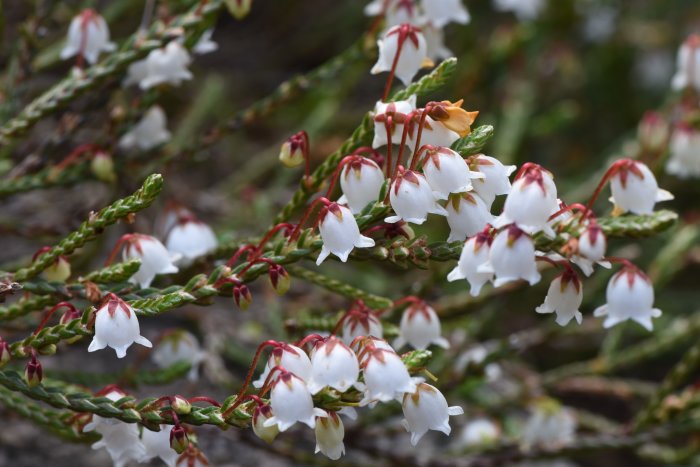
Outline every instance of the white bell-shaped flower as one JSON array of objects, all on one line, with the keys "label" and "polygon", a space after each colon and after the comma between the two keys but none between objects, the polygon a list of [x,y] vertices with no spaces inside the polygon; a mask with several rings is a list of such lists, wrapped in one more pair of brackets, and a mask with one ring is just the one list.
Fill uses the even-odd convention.
[{"label": "white bell-shaped flower", "polygon": [[463,24],[467,24],[470,20],[469,13],[462,3],[462,0],[421,0],[421,5],[424,15],[423,19],[433,25],[437,28],[441,28],[452,22]]},{"label": "white bell-shaped flower", "polygon": [[451,429],[449,422],[449,417],[464,414],[463,408],[456,406],[449,407],[443,394],[435,387],[426,383],[419,383],[415,392],[405,394],[402,402],[404,417],[403,425],[411,434],[411,443],[414,447],[422,437],[430,430],[439,431],[449,436]]},{"label": "white bell-shaped flower", "polygon": [[265,426],[265,422],[273,416],[271,405],[257,405],[253,412],[252,421],[252,427],[254,432],[257,436],[268,444],[272,442],[280,432],[276,424],[269,426]]},{"label": "white bell-shaped flower", "polygon": [[173,429],[173,425],[160,425],[160,431],[152,431],[146,428],[143,429],[141,439],[146,451],[146,457],[151,458],[159,457],[168,467],[175,467],[179,454],[171,447],[170,440],[170,433]]},{"label": "white bell-shaped flower", "polygon": [[[133,461],[142,462],[148,459],[146,448],[139,437],[138,425],[131,423],[127,423],[114,419],[104,418],[93,414],[93,420],[84,426],[83,431],[88,432],[95,431],[101,435],[101,439],[91,446],[95,450],[103,448],[108,452],[115,466],[123,466]],[[111,391],[103,395],[112,401],[117,401],[126,395],[119,391]]]},{"label": "white bell-shaped flower", "polygon": [[400,329],[398,338],[394,341],[393,346],[398,349],[407,344],[418,350],[422,350],[433,344],[443,348],[449,348],[449,342],[441,336],[441,324],[438,316],[434,309],[425,303],[413,303],[403,312],[400,324]]},{"label": "white bell-shaped flower", "polygon": [[470,168],[483,174],[484,178],[474,181],[473,185],[473,189],[484,201],[490,210],[492,204],[496,196],[510,193],[511,185],[509,177],[516,169],[515,165],[504,166],[501,162],[492,157],[480,154],[471,158]]},{"label": "white bell-shaped flower", "polygon": [[443,207],[438,204],[430,186],[423,175],[412,170],[404,171],[401,167],[396,178],[390,186],[390,203],[396,215],[385,218],[385,222],[392,223],[403,221],[420,225],[424,223],[429,213],[446,216],[447,212]]},{"label": "white bell-shaped flower", "polygon": [[70,24],[66,43],[60,54],[61,59],[65,60],[76,55],[81,55],[91,64],[97,63],[100,52],[110,52],[116,50],[116,44],[110,41],[110,34],[108,26],[103,17],[94,10],[90,9],[86,9],[77,16],[73,18]]},{"label": "white bell-shaped flower", "polygon": [[621,212],[631,212],[635,214],[652,214],[655,203],[674,199],[673,195],[667,191],[658,188],[657,182],[653,174],[647,166],[641,162],[627,159],[619,162],[619,168],[611,178],[612,201]]},{"label": "white bell-shaped flower", "polygon": [[332,335],[314,348],[311,358],[311,374],[308,381],[308,387],[311,394],[316,394],[326,387],[330,387],[340,392],[344,392],[357,383],[359,375],[359,362],[354,352],[338,338]]},{"label": "white bell-shaped flower", "polygon": [[594,222],[590,222],[583,231],[578,240],[578,253],[583,257],[591,261],[596,262],[603,260],[607,246],[607,240],[602,230],[598,224]]},{"label": "white bell-shaped flower", "polygon": [[115,350],[118,358],[124,358],[127,350],[134,342],[147,347],[152,347],[152,343],[140,334],[140,329],[138,319],[133,308],[114,294],[110,294],[106,301],[96,313],[93,338],[87,352],[92,352],[103,349],[108,346]]},{"label": "white bell-shaped flower", "polygon": [[202,33],[197,43],[193,46],[192,51],[193,53],[201,55],[213,52],[218,50],[218,44],[212,40],[214,29],[210,28]]},{"label": "white bell-shaped flower", "polygon": [[449,148],[452,144],[460,138],[459,133],[450,129],[443,123],[434,119],[427,115],[423,123],[420,142],[417,141],[417,133],[419,130],[420,121],[417,122],[411,138],[407,139],[407,144],[411,150],[415,149],[416,144],[420,144],[420,148],[426,145]]},{"label": "white bell-shaped flower", "polygon": [[536,313],[556,313],[556,323],[564,327],[573,317],[580,325],[582,321],[582,315],[579,309],[583,298],[581,281],[573,270],[569,269],[554,278],[550,285],[543,304],[536,308]]},{"label": "white bell-shaped flower", "polygon": [[537,18],[546,5],[545,0],[492,0],[492,3],[495,9],[499,11],[512,11],[519,20],[525,22],[531,21]]},{"label": "white bell-shaped flower", "polygon": [[167,368],[179,362],[185,362],[190,364],[190,369],[188,373],[188,380],[195,381],[198,379],[199,367],[208,354],[202,350],[196,337],[188,331],[182,330],[175,330],[166,333],[157,344],[151,355],[152,360],[160,368]]},{"label": "white bell-shaped flower", "polygon": [[626,265],[610,279],[606,291],[606,304],[599,307],[593,312],[595,317],[606,316],[603,327],[608,328],[627,320],[633,320],[649,331],[653,329],[652,318],[659,318],[663,312],[657,308],[653,308],[654,298],[653,286],[649,278],[641,271],[633,265]]},{"label": "white bell-shaped flower", "polygon": [[450,196],[446,205],[447,217],[447,221],[450,228],[450,234],[447,240],[448,242],[459,241],[463,241],[467,238],[475,235],[494,221],[494,217],[489,211],[485,203],[477,193],[458,193]]},{"label": "white bell-shaped flower", "polygon": [[380,320],[369,308],[356,308],[347,313],[342,322],[342,340],[347,345],[351,345],[355,338],[362,336],[372,336],[378,338],[382,338],[383,334],[383,328]]},{"label": "white bell-shaped flower", "polygon": [[422,168],[426,179],[431,188],[438,199],[447,199],[451,193],[462,193],[472,190],[472,179],[477,178],[484,178],[481,174],[471,171],[463,158],[456,152],[446,147],[439,147],[427,150],[426,158]]},{"label": "white bell-shaped flower", "polygon": [[394,349],[386,340],[372,336],[367,336],[360,339],[353,345],[357,346],[356,352],[361,368],[362,368],[372,354],[372,351],[376,349],[381,349],[390,352],[396,353]]},{"label": "white bell-shaped flower", "polygon": [[[165,47],[151,51],[146,59],[146,76],[140,76],[138,81],[141,89],[145,90],[158,85],[166,83],[172,85],[179,86],[183,80],[188,80],[192,79],[192,74],[187,68],[191,62],[190,55],[182,45],[176,41],[171,41]],[[135,82],[133,78],[127,78],[127,82]]]},{"label": "white bell-shaped flower", "polygon": [[169,141],[171,137],[171,133],[167,129],[167,118],[162,108],[156,105],[154,105],[146,112],[139,122],[120,138],[119,143],[119,147],[127,150],[137,148],[143,151],[147,151]]},{"label": "white bell-shaped flower", "polygon": [[[106,426],[112,426],[125,423],[117,419],[102,417],[97,415],[93,415],[91,421],[84,426],[83,431],[101,431]],[[108,386],[108,387],[96,393],[95,396],[100,397],[104,397],[115,403],[128,395],[125,392],[114,386]]]},{"label": "white bell-shaped flower", "polygon": [[284,432],[298,421],[314,429],[316,423],[316,417],[323,417],[327,415],[325,411],[314,407],[312,396],[303,380],[288,371],[280,371],[273,383],[270,395],[270,405],[272,409],[273,416],[269,418],[263,423],[263,427],[277,426],[280,432]]},{"label": "white bell-shaped flower", "polygon": [[365,248],[375,246],[374,240],[368,237],[361,235],[356,221],[352,213],[348,208],[335,203],[331,203],[323,209],[320,215],[319,230],[323,245],[316,262],[319,266],[331,253],[338,257],[342,262],[346,262],[350,253],[355,247],[360,248]]},{"label": "white bell-shaped flower", "polygon": [[159,240],[151,236],[140,234],[130,234],[123,250],[123,260],[137,259],[141,261],[139,269],[129,280],[132,283],[137,284],[142,288],[148,288],[156,275],[176,273],[178,270],[174,263],[180,259],[180,255],[171,253],[166,248]]},{"label": "white bell-shaped flower", "polygon": [[669,144],[670,156],[665,166],[667,172],[680,178],[700,177],[700,132],[689,127],[685,126],[677,126],[673,132]]},{"label": "white bell-shaped flower", "polygon": [[400,400],[404,393],[413,393],[416,389],[416,382],[421,379],[411,377],[405,365],[399,356],[393,351],[377,347],[367,350],[367,355],[362,364],[365,386],[365,395],[359,405],[363,406],[375,401],[386,402],[392,400]]},{"label": "white bell-shaped flower", "polygon": [[673,90],[682,90],[686,88],[693,88],[700,91],[700,36],[693,34],[686,39],[679,49],[677,56],[677,70],[672,79],[671,86]]},{"label": "white bell-shaped flower", "polygon": [[350,210],[353,214],[357,214],[370,203],[374,203],[377,200],[385,180],[382,170],[375,162],[368,158],[358,156],[344,166],[340,176],[340,184],[344,195],[337,201],[341,204],[347,203]]},{"label": "white bell-shaped flower", "polygon": [[514,183],[506,198],[502,214],[494,221],[494,227],[499,228],[512,223],[516,223],[520,229],[530,234],[542,231],[548,236],[553,238],[555,235],[549,223],[549,217],[559,210],[559,201],[557,197],[557,190],[550,173],[538,166],[534,166],[526,170]]},{"label": "white bell-shaped flower", "polygon": [[495,422],[487,418],[477,418],[469,421],[464,427],[461,433],[460,440],[460,444],[466,447],[470,447],[490,445],[496,442],[501,436],[501,429]]},{"label": "white bell-shaped flower", "polygon": [[166,238],[165,245],[169,252],[174,255],[179,255],[180,259],[176,264],[180,266],[187,266],[191,264],[193,260],[209,253],[217,248],[218,242],[215,234],[211,227],[198,219],[191,217],[181,217],[169,230]]},{"label": "white bell-shaped flower", "polygon": [[489,262],[478,267],[477,272],[495,273],[494,287],[498,287],[512,281],[523,279],[528,281],[530,285],[536,284],[541,278],[536,266],[536,260],[534,244],[531,237],[513,223],[496,235],[490,249]]},{"label": "white bell-shaped flower", "polygon": [[529,449],[535,446],[552,449],[558,449],[573,442],[575,438],[577,423],[576,417],[571,410],[563,407],[556,401],[549,399],[545,399],[534,406],[522,432],[522,443],[525,449]]},{"label": "white bell-shaped flower", "polygon": [[[379,54],[378,60],[371,70],[372,75],[394,70],[394,74],[406,85],[410,84],[417,72],[425,65],[427,58],[427,45],[422,33],[419,29],[409,24],[401,24],[388,30],[383,37],[377,43]],[[399,54],[398,59],[394,59]]]},{"label": "white bell-shaped flower", "polygon": [[448,274],[447,279],[450,282],[462,279],[466,279],[470,285],[470,294],[473,296],[478,296],[483,285],[492,280],[494,275],[493,272],[480,272],[480,267],[489,263],[490,251],[492,239],[490,235],[486,233],[480,233],[475,236],[468,238],[463,246],[457,266]]},{"label": "white bell-shaped flower", "polygon": [[341,419],[336,412],[328,411],[326,417],[317,418],[315,429],[316,442],[315,453],[322,453],[330,459],[335,460],[339,459],[345,453],[345,449],[343,441],[344,437],[344,426]]},{"label": "white bell-shaped flower", "polygon": [[264,370],[260,377],[252,384],[256,388],[261,388],[265,382],[271,370],[276,367],[281,367],[288,371],[293,373],[305,382],[310,378],[312,371],[311,361],[305,351],[300,348],[291,344],[283,343],[278,343],[272,350],[268,359]]},{"label": "white bell-shaped flower", "polygon": [[[376,149],[381,147],[387,145],[389,140],[394,144],[400,144],[403,136],[404,125],[407,124],[408,115],[416,110],[416,94],[403,101],[396,101],[388,103],[377,101],[373,112],[374,128],[374,132],[372,148]],[[405,143],[410,143],[408,136]]]},{"label": "white bell-shaped flower", "polygon": [[454,54],[445,44],[444,32],[442,28],[438,28],[428,24],[421,26],[421,28],[426,41],[427,50],[427,54],[430,59],[436,62],[454,56]]}]

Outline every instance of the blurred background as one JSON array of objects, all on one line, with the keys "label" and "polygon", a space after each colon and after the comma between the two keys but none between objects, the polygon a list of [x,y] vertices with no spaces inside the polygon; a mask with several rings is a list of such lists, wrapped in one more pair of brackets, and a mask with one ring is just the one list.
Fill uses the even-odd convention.
[{"label": "blurred background", "polygon": [[[191,68],[195,78],[181,85],[144,93],[111,80],[34,127],[28,135],[0,148],[0,174],[4,181],[39,173],[63,160],[75,146],[88,142],[114,148],[117,135],[155,99],[165,110],[173,137],[163,148],[135,155],[115,149],[116,183],[101,183],[85,169],[78,181],[25,193],[3,193],[0,202],[0,271],[25,264],[39,247],[52,244],[77,227],[89,213],[134,190],[150,172],[163,172],[167,185],[159,202],[137,216],[134,226],[116,226],[72,259],[74,277],[101,265],[118,237],[129,230],[153,234],[156,220],[170,199],[183,203],[215,229],[223,247],[238,239],[261,235],[297,187],[303,168],[287,169],[278,164],[279,144],[298,130],[309,132],[314,167],[343,142],[381,95],[385,77],[368,74],[377,54],[374,47],[356,48],[373,21],[363,14],[364,1],[254,0],[250,14],[240,22],[222,13],[212,34],[219,50],[196,58]],[[599,424],[626,424],[694,338],[687,330],[697,328],[699,262],[697,181],[663,174],[664,155],[649,162],[662,186],[677,196],[662,207],[678,211],[682,220],[668,232],[648,240],[612,242],[610,252],[633,259],[655,280],[657,306],[665,312],[652,336],[632,322],[604,332],[591,310],[602,303],[609,272],[601,271],[584,283],[584,325],[558,328],[550,316],[533,313],[547,292],[548,280],[533,287],[516,286],[470,298],[463,283],[445,283],[444,277],[454,264],[432,264],[429,270],[402,270],[398,266],[374,262],[324,265],[324,273],[391,299],[418,293],[437,308],[453,347],[448,351],[437,350],[430,364],[450,402],[464,405],[467,415],[454,420],[452,438],[430,435],[415,449],[397,422],[401,410],[374,411],[346,428],[347,465],[460,465],[448,453],[466,465],[513,465],[513,437],[521,430],[531,401],[546,394],[579,411],[579,432],[604,432]],[[457,71],[446,86],[426,100],[465,100],[464,108],[481,111],[475,125],[493,125],[496,133],[483,152],[511,165],[534,161],[553,171],[562,198],[568,203],[586,201],[612,159],[638,156],[637,127],[646,110],[668,111],[677,50],[688,35],[700,31],[700,3],[680,0],[543,0],[540,12],[528,19],[498,9],[488,0],[464,0],[472,22],[447,26],[445,43],[458,59]],[[220,298],[210,307],[187,307],[141,323],[147,337],[155,339],[164,328],[183,327],[195,334],[212,355],[197,386],[181,381],[165,387],[129,387],[139,398],[173,392],[222,398],[237,389],[255,345],[266,338],[286,338],[312,316],[332,317],[350,303],[296,279],[288,296],[278,299],[262,279],[252,287],[255,303],[246,313],[237,310],[230,299]],[[144,1],[59,2],[3,0],[0,51],[0,122],[14,116],[32,99],[71,72],[72,62],[58,59],[70,19],[84,7],[94,7],[103,14],[117,43],[138,29]],[[326,459],[313,455],[313,436],[309,430],[292,430],[267,447],[248,431],[200,428],[199,440],[213,465],[323,465]],[[6,430],[0,430],[0,465],[31,466],[52,458],[52,465],[106,465],[106,454],[54,440],[17,416],[4,412]],[[687,437],[659,445],[564,453],[557,466],[668,466],[661,454],[690,448],[687,458],[675,465],[691,465],[696,457]],[[280,83],[314,69],[342,53],[349,59],[337,73],[315,82],[257,118],[243,119],[240,112],[274,91]],[[83,342],[44,361],[49,370],[119,371],[148,365],[147,356],[131,355],[122,362],[99,352],[86,359]],[[475,416],[490,416],[501,428],[503,446],[483,458],[460,441],[463,427]],[[448,233],[446,222],[437,219],[416,232],[443,241]],[[157,18],[183,11],[192,1],[158,1]],[[197,264],[179,276],[160,279],[159,286],[184,280],[208,265]],[[620,362],[619,356],[642,345],[649,353]],[[487,347],[492,361],[475,361],[473,350]],[[674,344],[654,349],[651,340],[669,338]],[[609,214],[609,207],[600,202],[599,214]]]}]

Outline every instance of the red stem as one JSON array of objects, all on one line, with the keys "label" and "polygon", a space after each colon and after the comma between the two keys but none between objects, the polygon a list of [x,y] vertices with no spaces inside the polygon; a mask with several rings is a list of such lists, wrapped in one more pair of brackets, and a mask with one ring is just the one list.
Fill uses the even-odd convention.
[{"label": "red stem", "polygon": [[547,219],[551,221],[560,215],[566,212],[576,210],[584,212],[584,216],[590,214],[586,212],[588,208],[584,205],[579,203],[574,203],[564,207],[557,211]]},{"label": "red stem", "polygon": [[603,259],[612,263],[617,263],[622,264],[627,267],[633,268],[637,270],[639,269],[635,264],[628,260],[624,258],[614,257],[606,257]]},{"label": "red stem", "polygon": [[243,253],[256,250],[256,246],[250,244],[249,245],[245,245],[240,247],[237,251],[226,264],[227,267],[231,267],[239,258]]},{"label": "red stem", "polygon": [[311,203],[307,209],[299,222],[292,233],[289,237],[288,242],[289,243],[296,239],[303,225],[306,221],[315,207],[319,202],[325,205],[331,204],[330,202],[326,197],[321,197],[316,199]]},{"label": "red stem", "polygon": [[262,397],[270,390],[270,386],[273,377],[276,372],[288,372],[285,368],[279,365],[277,365],[271,369],[263,384],[261,388],[258,392],[258,397]]},{"label": "red stem", "polygon": [[221,407],[221,404],[215,400],[209,397],[205,396],[197,396],[187,399],[189,403],[200,402],[206,402],[212,405],[217,407]]},{"label": "red stem", "polygon": [[236,397],[235,403],[221,414],[225,418],[243,402],[243,397],[249,386],[255,371],[262,352],[266,347],[279,345],[278,341],[269,340],[260,344],[257,349],[250,366],[243,384]]},{"label": "red stem", "polygon": [[593,205],[597,199],[601,192],[604,187],[607,183],[620,169],[623,164],[627,162],[627,160],[621,160],[616,162],[606,171],[593,194],[588,202],[586,206],[588,212],[591,210]]},{"label": "red stem", "polygon": [[397,164],[392,177],[391,181],[394,180],[398,171],[398,166],[402,164],[403,153],[406,145],[406,141],[411,120],[414,118],[415,110],[407,114],[404,123],[399,151],[397,159]]},{"label": "red stem", "polygon": [[61,161],[54,167],[57,169],[61,169],[61,170],[70,165],[79,157],[85,153],[91,151],[96,152],[100,149],[97,145],[88,143],[80,145],[74,149]]},{"label": "red stem", "polygon": [[125,242],[126,242],[133,237],[133,234],[124,234],[116,243],[104,265],[105,267],[110,265],[117,255]]},{"label": "red stem", "polygon": [[50,309],[46,314],[42,320],[33,333],[33,335],[37,335],[46,324],[51,317],[55,312],[57,310],[61,308],[67,308],[72,311],[77,311],[76,307],[70,303],[65,301],[57,304]]},{"label": "red stem", "polygon": [[342,169],[349,163],[355,160],[361,156],[352,155],[345,156],[340,162],[336,168],[332,176],[328,189],[326,193],[325,198],[330,198],[340,176]]},{"label": "red stem", "polygon": [[258,244],[253,255],[254,258],[258,256],[262,251],[262,250],[271,237],[282,229],[292,230],[294,226],[289,223],[281,223],[276,225],[271,229],[267,233],[263,238]]},{"label": "red stem", "polygon": [[[410,170],[415,170],[419,164],[416,164],[417,161],[420,161],[420,167],[424,166],[427,159],[430,155],[429,151],[436,149],[431,145],[424,145],[414,156],[412,162],[412,166],[411,164]],[[423,152],[427,153],[421,158]]]},{"label": "red stem", "polygon": [[416,154],[419,150],[424,126],[428,113],[432,110],[432,106],[430,104],[426,104],[426,105],[422,112],[419,122],[419,126],[417,131],[416,140],[414,148],[414,154],[412,157],[410,167],[412,171],[415,163],[414,161],[417,157]]},{"label": "red stem", "polygon": [[299,341],[296,345],[297,347],[302,348],[307,344],[313,341],[315,343],[314,344],[319,341],[325,340],[326,339],[318,334],[310,334],[305,337]]},{"label": "red stem", "polygon": [[395,72],[398,62],[403,46],[404,42],[406,41],[406,37],[402,34],[398,32],[398,44],[395,56],[392,63],[392,67],[385,86],[382,98],[382,102],[386,102],[394,78]]},{"label": "red stem", "polygon": [[387,178],[390,177],[391,171],[391,167],[393,162],[392,157],[392,149],[393,151],[392,142],[392,133],[393,117],[390,115],[388,115],[384,123],[387,139],[387,158],[386,165],[385,169]]}]

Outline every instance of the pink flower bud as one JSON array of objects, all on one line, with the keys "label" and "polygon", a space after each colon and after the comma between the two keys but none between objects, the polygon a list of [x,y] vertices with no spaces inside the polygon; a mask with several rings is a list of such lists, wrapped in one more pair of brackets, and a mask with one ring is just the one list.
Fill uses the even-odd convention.
[{"label": "pink flower bud", "polygon": [[271,265],[268,272],[269,279],[272,286],[276,293],[281,296],[285,294],[289,290],[291,282],[288,272],[282,266],[278,265]]},{"label": "pink flower bud", "polygon": [[170,446],[173,450],[179,454],[181,454],[188,448],[190,443],[187,434],[186,430],[181,425],[177,424],[172,428],[169,435],[170,439]]},{"label": "pink flower bud", "polygon": [[42,382],[43,378],[43,371],[41,363],[37,359],[35,354],[33,354],[30,360],[26,365],[24,374],[27,385],[31,388],[38,386]]},{"label": "pink flower bud", "polygon": [[12,356],[10,348],[8,343],[2,338],[0,338],[0,368],[6,365],[10,361]]},{"label": "pink flower bud", "polygon": [[287,167],[292,168],[304,164],[308,149],[307,138],[304,132],[299,132],[288,138],[281,146],[279,157],[280,162]]}]

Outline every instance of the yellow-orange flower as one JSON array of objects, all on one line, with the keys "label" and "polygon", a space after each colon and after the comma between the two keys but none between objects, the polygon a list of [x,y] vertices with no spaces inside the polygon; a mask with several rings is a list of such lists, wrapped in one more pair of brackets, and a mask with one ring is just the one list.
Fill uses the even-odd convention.
[{"label": "yellow-orange flower", "polygon": [[471,127],[479,113],[478,111],[467,111],[461,108],[463,101],[462,99],[454,103],[447,101],[442,101],[435,106],[429,114],[432,118],[441,122],[447,128],[457,133],[462,137],[469,135],[471,131]]}]

